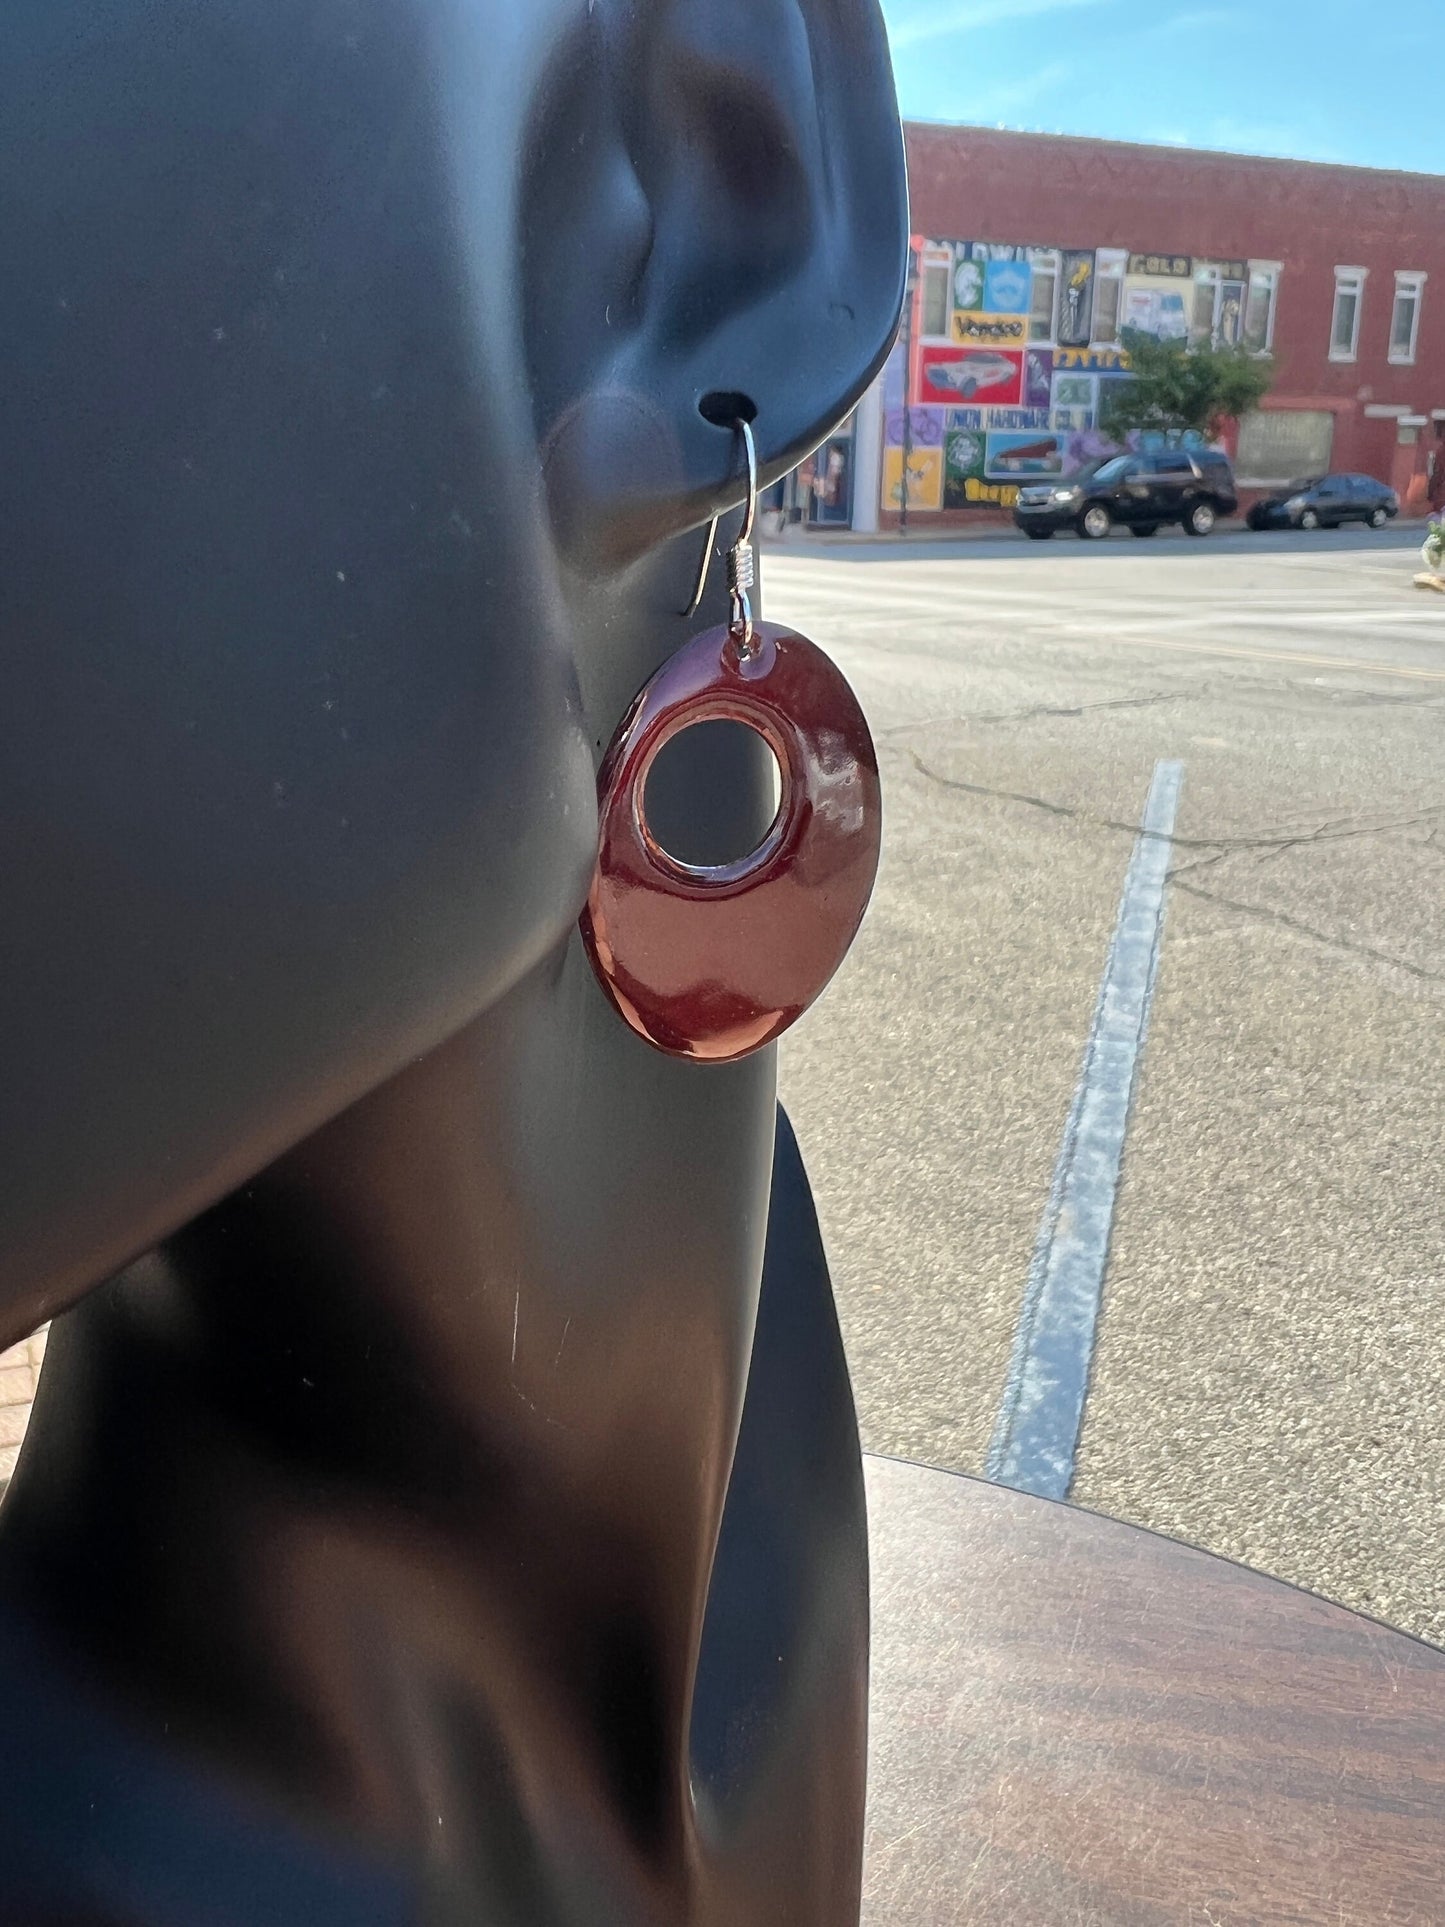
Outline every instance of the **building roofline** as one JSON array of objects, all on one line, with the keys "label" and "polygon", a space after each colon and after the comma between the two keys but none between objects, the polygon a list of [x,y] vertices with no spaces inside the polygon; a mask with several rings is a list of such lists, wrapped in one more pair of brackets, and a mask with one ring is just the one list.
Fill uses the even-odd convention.
[{"label": "building roofline", "polygon": [[1096,148],[1109,147],[1185,155],[1198,160],[1245,160],[1262,165],[1309,169],[1336,174],[1354,174],[1375,179],[1426,182],[1445,188],[1445,174],[1414,170],[1372,167],[1361,163],[1319,161],[1230,149],[1130,140],[1121,137],[1056,133],[908,116],[903,123],[905,131],[912,128],[928,131],[965,133]]}]

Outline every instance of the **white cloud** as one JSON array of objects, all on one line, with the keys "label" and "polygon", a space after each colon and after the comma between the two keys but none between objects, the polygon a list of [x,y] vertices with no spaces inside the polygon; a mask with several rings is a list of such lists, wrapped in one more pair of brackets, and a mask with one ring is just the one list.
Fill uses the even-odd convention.
[{"label": "white cloud", "polygon": [[1351,158],[1330,144],[1316,140],[1301,128],[1285,124],[1244,121],[1229,117],[1218,117],[1190,128],[1177,123],[1149,123],[1126,137],[1145,143],[1268,158],[1291,159],[1332,163],[1348,163]]},{"label": "white cloud", "polygon": [[1000,121],[1043,96],[1070,78],[1073,70],[1066,62],[1054,62],[1015,82],[1004,82],[975,93],[964,90],[957,101],[953,116],[962,121],[980,123]]},{"label": "white cloud", "polygon": [[1213,119],[1187,143],[1204,148],[1267,157],[1333,162],[1341,162],[1345,157],[1329,143],[1316,140],[1301,128],[1290,124],[1248,121],[1221,115]]},{"label": "white cloud", "polygon": [[982,27],[1088,6],[1103,4],[1105,0],[936,0],[890,26],[890,42],[896,52],[927,41],[963,33]]},{"label": "white cloud", "polygon": [[1210,7],[1182,12],[1162,19],[1144,31],[1143,37],[1151,39],[1206,31],[1218,27],[1245,24],[1247,17],[1235,9]]}]

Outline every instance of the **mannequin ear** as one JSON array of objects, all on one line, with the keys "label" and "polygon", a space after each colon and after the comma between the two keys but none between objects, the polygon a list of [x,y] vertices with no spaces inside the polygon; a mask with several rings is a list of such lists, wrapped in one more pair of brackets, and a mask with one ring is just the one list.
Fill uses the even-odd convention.
[{"label": "mannequin ear", "polygon": [[754,421],[764,486],[796,464],[856,402],[888,351],[900,314],[906,261],[907,213],[901,136],[883,27],[875,0],[593,0],[538,94],[522,187],[523,287],[532,387],[554,529],[563,551],[580,566],[617,567],[741,497],[732,420],[741,413]]}]

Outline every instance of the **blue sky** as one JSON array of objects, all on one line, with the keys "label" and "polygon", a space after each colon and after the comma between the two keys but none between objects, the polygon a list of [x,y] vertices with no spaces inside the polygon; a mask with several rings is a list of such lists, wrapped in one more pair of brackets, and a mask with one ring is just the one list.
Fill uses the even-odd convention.
[{"label": "blue sky", "polygon": [[1437,93],[1445,59],[1445,8],[1361,0],[1256,0],[1204,5],[1200,0],[882,0],[892,39],[901,106],[906,117],[1189,145],[1445,173],[1445,114]]}]

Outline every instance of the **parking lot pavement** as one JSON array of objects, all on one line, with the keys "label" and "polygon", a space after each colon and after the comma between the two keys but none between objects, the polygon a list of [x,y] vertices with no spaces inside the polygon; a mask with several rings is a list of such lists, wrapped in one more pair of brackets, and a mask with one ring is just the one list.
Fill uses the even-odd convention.
[{"label": "parking lot pavement", "polygon": [[1146,792],[1160,758],[1184,763],[1151,1028],[1135,1091],[1072,1497],[1078,1502],[1177,1534],[1445,1642],[1445,1208],[1437,1165],[1445,1124],[1445,607],[1411,587],[1416,535],[1396,531],[1145,543],[968,544],[948,553],[865,547],[764,558],[765,608],[827,646],[852,678],[876,728],[885,785],[885,856],[873,912],[839,979],[782,1047],[782,1082],[819,1194],[868,1448],[981,1470],[1003,1389],[1022,1298]]}]

